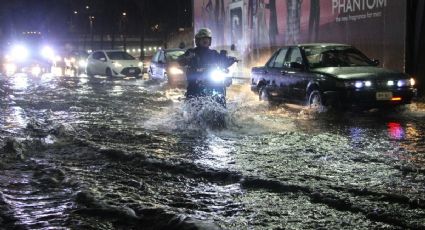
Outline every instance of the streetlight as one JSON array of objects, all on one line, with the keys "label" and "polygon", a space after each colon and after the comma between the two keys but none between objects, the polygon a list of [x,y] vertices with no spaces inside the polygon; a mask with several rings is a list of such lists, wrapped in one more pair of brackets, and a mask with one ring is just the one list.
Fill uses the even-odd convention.
[{"label": "streetlight", "polygon": [[120,26],[122,34],[123,42],[123,50],[126,51],[126,26],[127,18],[127,14],[126,12],[122,12],[120,22]]},{"label": "streetlight", "polygon": [[93,49],[94,45],[94,40],[93,25],[95,17],[93,16],[89,16],[90,29],[91,41],[91,49]]}]

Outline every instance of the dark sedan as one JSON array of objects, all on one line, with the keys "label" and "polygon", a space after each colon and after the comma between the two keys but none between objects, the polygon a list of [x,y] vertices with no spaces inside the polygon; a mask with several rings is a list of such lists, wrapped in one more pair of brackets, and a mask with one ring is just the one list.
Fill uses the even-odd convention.
[{"label": "dark sedan", "polygon": [[177,61],[178,57],[185,53],[185,49],[166,49],[164,50],[160,50],[153,56],[149,67],[147,71],[150,79],[159,80],[166,80],[171,85],[179,84],[180,83],[184,83],[186,79],[183,68],[179,65]]},{"label": "dark sedan", "polygon": [[284,47],[276,51],[264,66],[251,68],[251,90],[259,94],[260,100],[279,101],[301,103],[311,107],[325,106],[344,107],[358,106],[367,107],[396,106],[410,103],[416,92],[414,79],[403,73],[378,67],[379,62],[371,59],[352,46],[341,44],[304,44]]}]

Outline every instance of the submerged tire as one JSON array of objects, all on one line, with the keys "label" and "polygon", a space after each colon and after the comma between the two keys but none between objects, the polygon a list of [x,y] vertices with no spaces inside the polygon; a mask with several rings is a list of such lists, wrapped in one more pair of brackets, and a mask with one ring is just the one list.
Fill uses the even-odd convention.
[{"label": "submerged tire", "polygon": [[91,69],[87,68],[86,68],[86,72],[87,76],[92,77],[95,75],[89,70]]},{"label": "submerged tire", "polygon": [[259,100],[262,101],[270,101],[270,96],[268,90],[267,91],[266,87],[261,87],[259,91]]},{"label": "submerged tire", "polygon": [[107,77],[111,78],[112,76],[112,72],[110,68],[107,68],[105,72]]},{"label": "submerged tire", "polygon": [[311,109],[319,112],[323,110],[324,107],[322,97],[319,90],[314,90],[310,92],[308,100],[308,105],[309,109]]}]

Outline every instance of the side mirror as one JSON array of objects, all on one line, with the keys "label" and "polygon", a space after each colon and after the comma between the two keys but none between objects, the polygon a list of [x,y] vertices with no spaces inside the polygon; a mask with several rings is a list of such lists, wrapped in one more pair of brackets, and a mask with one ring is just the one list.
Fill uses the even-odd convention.
[{"label": "side mirror", "polygon": [[375,59],[372,59],[372,64],[375,66],[379,66],[380,65],[380,61]]}]

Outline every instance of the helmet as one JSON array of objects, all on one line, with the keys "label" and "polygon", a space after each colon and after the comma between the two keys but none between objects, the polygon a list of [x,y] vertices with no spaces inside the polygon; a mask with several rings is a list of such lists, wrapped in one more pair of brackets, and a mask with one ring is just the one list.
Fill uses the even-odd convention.
[{"label": "helmet", "polygon": [[204,37],[211,38],[212,38],[212,33],[210,29],[206,28],[201,28],[197,33],[196,32],[195,39],[206,38]]}]

